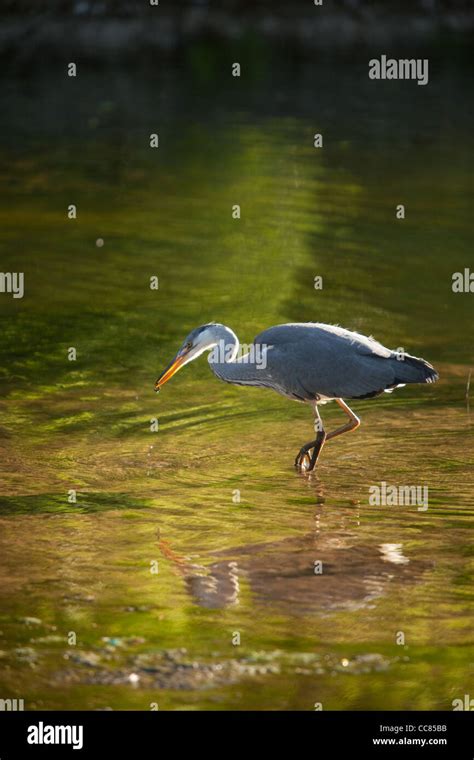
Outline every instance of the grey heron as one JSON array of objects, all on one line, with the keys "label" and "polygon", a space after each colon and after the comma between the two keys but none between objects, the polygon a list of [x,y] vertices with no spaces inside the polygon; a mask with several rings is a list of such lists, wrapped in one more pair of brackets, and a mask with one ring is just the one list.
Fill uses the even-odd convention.
[{"label": "grey heron", "polygon": [[[208,359],[213,373],[220,379],[231,384],[268,387],[288,398],[313,405],[315,415],[315,438],[301,447],[296,457],[295,466],[310,471],[314,469],[325,442],[359,426],[360,420],[343,399],[368,399],[406,384],[435,382],[438,378],[436,370],[426,361],[403,352],[388,349],[374,339],[338,326],[321,323],[291,323],[271,327],[258,335],[243,355],[238,356],[240,345],[236,334],[227,326],[213,322],[198,327],[189,333],[174,358],[155,382],[156,392],[180,369],[206,351],[210,352]],[[334,400],[349,417],[345,424],[330,432],[324,430],[318,406]]]}]

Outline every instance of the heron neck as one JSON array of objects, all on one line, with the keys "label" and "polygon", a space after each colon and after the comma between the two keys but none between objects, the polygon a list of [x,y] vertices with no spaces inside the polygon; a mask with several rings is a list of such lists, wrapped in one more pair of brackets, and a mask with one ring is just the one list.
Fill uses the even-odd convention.
[{"label": "heron neck", "polygon": [[254,361],[248,361],[248,356],[237,359],[237,355],[240,346],[238,338],[232,330],[224,326],[220,326],[216,332],[216,337],[217,343],[211,350],[209,354],[208,359],[211,369],[218,378],[230,383],[240,384],[241,383],[245,384],[250,383],[258,377],[258,370]]}]

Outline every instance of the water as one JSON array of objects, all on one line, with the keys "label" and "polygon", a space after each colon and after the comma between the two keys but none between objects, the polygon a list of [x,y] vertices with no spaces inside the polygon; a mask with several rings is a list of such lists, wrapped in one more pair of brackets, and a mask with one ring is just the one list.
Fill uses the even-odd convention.
[{"label": "water", "polygon": [[[191,61],[183,69],[86,72],[73,84],[52,71],[4,82],[2,107],[7,125],[1,165],[1,270],[25,272],[25,298],[1,295],[1,543],[0,697],[24,697],[27,708],[202,709],[315,709],[447,709],[472,688],[472,515],[473,511],[472,416],[465,390],[472,365],[472,295],[451,293],[451,274],[472,265],[472,106],[466,96],[469,78],[460,65],[440,59],[429,88],[409,83],[368,83],[363,55],[359,64],[320,62],[284,70],[261,60],[250,85]],[[310,409],[260,389],[230,387],[214,379],[204,359],[184,369],[156,397],[152,384],[191,328],[213,319],[230,325],[245,343],[265,327],[289,320],[337,322],[432,361],[441,373],[437,386],[411,386],[375,400],[353,403],[362,428],[325,446],[318,472],[308,476],[293,471],[294,456],[313,431]],[[429,486],[429,507],[369,505],[369,487],[382,483]],[[321,409],[328,430],[342,423],[340,411],[332,404]],[[324,150],[312,148],[314,133],[323,132]],[[151,132],[159,132],[160,148],[147,147]],[[406,220],[394,219],[398,203],[406,206]],[[70,203],[77,204],[77,221],[65,217]],[[232,205],[241,205],[241,220],[231,219]],[[316,275],[323,276],[324,290],[313,289]],[[77,362],[67,361],[69,347],[77,348]],[[159,277],[159,291],[148,288],[152,276]],[[160,430],[150,432],[150,420],[157,417]]]}]

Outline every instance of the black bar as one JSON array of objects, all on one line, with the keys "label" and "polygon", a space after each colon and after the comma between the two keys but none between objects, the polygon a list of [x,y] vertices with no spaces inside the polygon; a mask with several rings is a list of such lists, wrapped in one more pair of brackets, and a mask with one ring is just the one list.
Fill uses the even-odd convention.
[{"label": "black bar", "polygon": [[[42,758],[63,757],[158,757],[169,751],[217,754],[220,758],[241,750],[244,757],[252,750],[277,751],[281,754],[284,747],[290,744],[292,755],[300,752],[303,756],[325,758],[333,754],[340,757],[417,758],[451,758],[461,760],[473,758],[473,714],[465,711],[441,712],[259,712],[162,712],[81,711],[49,712],[0,712],[0,760],[16,760],[25,756]],[[69,739],[73,744],[46,744],[50,737],[58,741]],[[56,726],[70,727],[62,732],[56,733]],[[28,743],[28,737],[32,740],[43,740],[42,744]]]}]

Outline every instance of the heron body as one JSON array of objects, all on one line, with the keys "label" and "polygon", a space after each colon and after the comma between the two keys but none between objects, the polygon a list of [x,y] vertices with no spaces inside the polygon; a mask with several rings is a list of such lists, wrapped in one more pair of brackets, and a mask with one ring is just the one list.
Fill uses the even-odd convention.
[{"label": "heron body", "polygon": [[[154,384],[157,391],[183,366],[208,350],[210,367],[218,378],[231,384],[257,386],[271,388],[285,397],[312,405],[316,416],[316,439],[303,446],[297,456],[295,464],[304,469],[312,470],[315,466],[324,443],[331,438],[358,427],[360,421],[343,399],[367,399],[406,384],[435,382],[439,377],[433,366],[424,360],[399,351],[390,350],[372,338],[337,326],[320,323],[290,323],[272,327],[257,335],[246,354],[239,356],[239,341],[234,332],[226,325],[210,323],[197,328],[190,333],[172,361]],[[317,406],[334,399],[348,416],[350,421],[336,430],[326,434]]]}]

